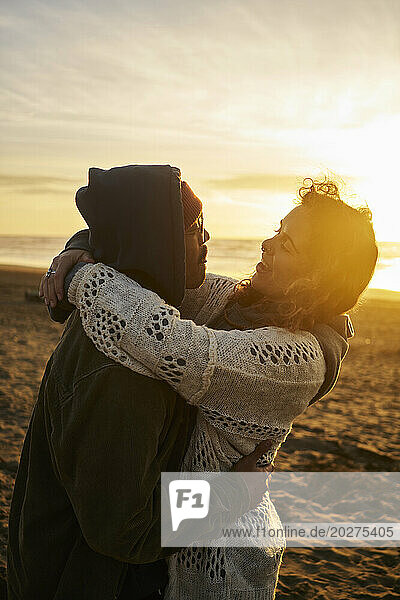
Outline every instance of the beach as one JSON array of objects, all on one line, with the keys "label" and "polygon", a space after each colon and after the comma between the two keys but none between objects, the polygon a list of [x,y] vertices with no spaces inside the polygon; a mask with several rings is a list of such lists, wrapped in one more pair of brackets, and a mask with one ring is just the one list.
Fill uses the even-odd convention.
[{"label": "beach", "polygon": [[[400,364],[400,292],[371,292],[361,306],[351,314],[356,334],[352,340],[337,386],[330,394],[299,417],[288,439],[279,452],[275,469],[285,471],[398,471],[400,462],[399,426],[400,402],[399,384]],[[58,341],[63,327],[50,321],[44,304],[36,300],[34,294],[42,273],[41,269],[0,266],[0,531],[0,579],[4,589],[7,522],[13,484],[23,441],[46,362]],[[374,599],[389,600],[397,598],[400,591],[399,548],[366,549],[352,548],[301,549],[289,548],[284,555],[276,599]],[[30,290],[33,296],[26,298],[24,293]]]}]

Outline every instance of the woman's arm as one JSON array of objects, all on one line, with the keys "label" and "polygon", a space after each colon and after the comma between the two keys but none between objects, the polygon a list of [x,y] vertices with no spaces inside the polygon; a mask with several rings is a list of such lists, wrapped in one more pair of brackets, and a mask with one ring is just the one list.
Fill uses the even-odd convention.
[{"label": "woman's arm", "polygon": [[199,288],[191,289],[187,289],[182,303],[179,308],[181,318],[193,320],[196,324],[201,325],[205,324],[221,312],[234,290],[237,280],[224,276],[211,273],[207,273],[205,281]]},{"label": "woman's arm", "polygon": [[[85,262],[92,262],[92,249],[90,243],[90,232],[88,228],[77,232],[66,242],[65,247],[53,260],[50,268],[55,270],[55,275],[49,279],[43,276],[39,289],[39,295],[45,297],[46,304],[50,307],[49,311],[53,320],[64,322],[71,311],[71,307],[67,305],[56,306],[63,296],[64,279],[71,268],[80,261]],[[179,309],[183,318],[189,318],[200,324],[204,324],[213,317],[218,307],[222,307],[233,290],[236,280],[226,276],[207,273],[205,281],[200,288],[186,290],[184,298]]]},{"label": "woman's arm", "polygon": [[308,332],[291,333],[282,329],[271,327],[248,331],[216,331],[188,320],[182,320],[178,311],[164,303],[155,293],[145,289],[127,277],[101,264],[85,265],[73,278],[68,294],[69,300],[79,308],[84,329],[98,349],[118,362],[134,369],[134,362],[138,361],[147,367],[156,378],[164,379],[191,404],[217,410],[238,420],[251,420],[261,426],[268,423],[292,421],[297,414],[301,413],[319,389],[324,379],[325,365],[321,349],[315,338]]}]

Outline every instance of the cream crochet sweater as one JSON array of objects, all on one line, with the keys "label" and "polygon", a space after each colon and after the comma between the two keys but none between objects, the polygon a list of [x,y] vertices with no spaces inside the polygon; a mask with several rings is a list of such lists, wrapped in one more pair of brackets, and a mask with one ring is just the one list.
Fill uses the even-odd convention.
[{"label": "cream crochet sweater", "polygon": [[[82,267],[74,277],[68,291],[69,300],[79,308],[84,329],[100,351],[136,372],[168,382],[187,401],[199,407],[198,420],[182,467],[183,471],[228,471],[239,458],[253,451],[260,440],[271,439],[273,447],[264,458],[265,463],[271,462],[290,431],[295,417],[303,412],[324,381],[325,364],[320,345],[311,333],[302,330],[295,334],[277,327],[268,327],[244,331],[213,330],[206,326],[222,312],[236,282],[230,278],[209,274],[201,289],[187,291],[179,311],[165,303],[157,294],[144,288],[124,275],[100,263]],[[184,548],[169,559],[170,582],[165,596],[169,600],[209,600],[214,599],[257,600],[272,600],[284,546],[282,540],[274,548]],[[280,521],[267,492],[262,502],[253,513],[258,525],[261,517],[267,527],[280,527]]]}]

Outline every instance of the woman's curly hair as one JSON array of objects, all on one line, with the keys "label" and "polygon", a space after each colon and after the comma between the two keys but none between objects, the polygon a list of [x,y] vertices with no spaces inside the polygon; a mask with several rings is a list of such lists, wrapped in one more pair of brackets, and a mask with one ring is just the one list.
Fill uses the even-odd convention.
[{"label": "woman's curly hair", "polygon": [[328,322],[336,316],[353,308],[357,303],[361,294],[371,280],[376,264],[378,253],[372,222],[371,211],[365,207],[355,208],[345,203],[340,197],[338,186],[331,180],[317,181],[308,178],[303,180],[303,185],[298,191],[297,204],[307,209],[312,233],[306,245],[306,271],[284,291],[284,299],[278,303],[262,298],[252,289],[250,279],[245,279],[237,284],[235,293],[228,305],[236,301],[243,306],[253,306],[255,316],[253,327],[274,325],[292,330],[302,329],[311,330],[316,322]]}]

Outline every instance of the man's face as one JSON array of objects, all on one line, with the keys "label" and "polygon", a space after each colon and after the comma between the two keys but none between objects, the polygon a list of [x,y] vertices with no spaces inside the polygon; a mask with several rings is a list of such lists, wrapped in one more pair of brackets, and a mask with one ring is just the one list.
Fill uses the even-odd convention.
[{"label": "man's face", "polygon": [[191,289],[200,287],[204,281],[206,273],[206,264],[207,248],[206,243],[210,238],[209,233],[204,229],[203,220],[203,215],[201,214],[196,222],[186,231],[184,236],[185,242],[186,264],[186,288]]}]

